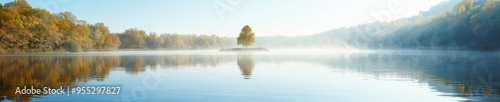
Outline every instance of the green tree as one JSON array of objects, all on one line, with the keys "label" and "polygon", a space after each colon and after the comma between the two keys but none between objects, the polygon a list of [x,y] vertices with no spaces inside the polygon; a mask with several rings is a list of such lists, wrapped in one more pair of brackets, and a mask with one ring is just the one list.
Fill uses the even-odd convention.
[{"label": "green tree", "polygon": [[153,32],[148,35],[150,36],[147,36],[145,40],[146,40],[146,44],[148,48],[153,49],[159,48],[163,43],[163,39],[160,38],[157,33]]},{"label": "green tree", "polygon": [[250,26],[246,25],[242,28],[242,29],[238,38],[237,39],[237,45],[241,45],[245,47],[246,49],[249,46],[253,45],[255,41],[254,33],[253,32]]}]

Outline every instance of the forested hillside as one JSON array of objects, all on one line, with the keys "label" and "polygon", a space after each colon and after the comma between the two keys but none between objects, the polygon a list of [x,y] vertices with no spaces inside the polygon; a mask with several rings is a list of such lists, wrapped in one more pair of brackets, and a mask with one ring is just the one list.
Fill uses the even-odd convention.
[{"label": "forested hillside", "polygon": [[[433,49],[456,50],[496,50],[500,49],[500,1],[496,0],[460,0],[457,5],[457,1],[451,0],[435,6],[428,11],[420,13],[420,15],[389,22],[377,22],[362,24],[352,27],[346,27],[330,30],[322,33],[309,36],[291,37],[270,37],[258,38],[256,42],[256,46],[291,47],[317,47],[322,48],[327,47],[329,48],[334,47],[366,49]],[[450,5],[456,5],[451,8]]]},{"label": "forested hillside", "polygon": [[196,49],[217,48],[228,45],[233,44],[231,38],[218,37],[214,35],[174,34],[158,34],[153,32],[149,35],[144,31],[136,28],[132,28],[120,33],[112,33],[104,23],[89,24],[84,20],[80,20],[70,12],[52,13],[42,8],[33,8],[24,0],[15,0],[15,1],[3,4],[0,4],[0,53],[24,53],[41,52],[64,51],[70,51],[75,52],[87,50],[109,50],[121,48],[126,49],[159,49]]},{"label": "forested hillside", "polygon": [[400,28],[391,34],[381,37],[376,45],[371,45],[380,48],[384,48],[388,47],[397,48],[415,48],[426,47],[442,49],[464,49],[487,50],[495,50],[500,48],[500,1],[496,0],[466,0],[458,5],[454,11],[446,12],[436,16],[431,16],[427,17],[427,21],[418,21],[406,26]]}]

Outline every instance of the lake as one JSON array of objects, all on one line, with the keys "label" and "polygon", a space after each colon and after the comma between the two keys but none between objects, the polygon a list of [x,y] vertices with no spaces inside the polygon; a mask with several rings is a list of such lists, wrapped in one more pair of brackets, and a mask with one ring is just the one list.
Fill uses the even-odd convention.
[{"label": "lake", "polygon": [[[124,102],[147,101],[188,102],[200,101],[223,102],[258,102],[262,101],[305,102],[361,101],[402,102],[414,101],[419,102],[492,101],[500,101],[499,93],[500,83],[500,52],[450,51],[397,51],[393,50],[381,51],[312,50],[274,50],[266,52],[221,52],[212,50],[204,51],[133,51],[99,52],[33,54],[8,55],[0,55],[0,101],[44,101],[57,102],[80,101],[105,101]],[[25,86],[39,88],[47,87],[68,89],[82,87],[121,87],[118,94],[68,94],[69,90],[64,94],[39,94],[35,95],[15,94],[18,87],[22,88]]]}]

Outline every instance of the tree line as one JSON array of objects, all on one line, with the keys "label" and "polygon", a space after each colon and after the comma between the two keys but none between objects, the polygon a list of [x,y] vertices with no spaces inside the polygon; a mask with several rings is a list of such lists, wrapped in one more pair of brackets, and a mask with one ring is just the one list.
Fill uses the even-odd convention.
[{"label": "tree line", "polygon": [[90,24],[83,20],[77,19],[77,17],[70,12],[51,13],[47,10],[40,8],[33,8],[24,0],[15,0],[15,1],[3,4],[0,4],[0,53],[22,53],[45,52],[55,52],[69,51],[74,52],[90,50],[103,50],[126,49],[156,49],[160,48],[171,49],[202,49],[222,47],[231,45],[232,39],[225,37],[220,37],[213,35],[201,35],[167,34],[158,34],[153,32],[148,35],[145,31],[136,28],[132,28],[120,33],[116,33],[110,32],[109,28],[103,23]]},{"label": "tree line", "polygon": [[460,3],[452,10],[437,15],[422,17],[411,23],[403,26],[386,36],[384,36],[377,40],[377,44],[380,44],[379,48],[387,47],[394,48],[418,48],[425,47],[435,49],[481,50],[496,50],[500,49],[500,23],[500,1],[496,0],[465,0]]},{"label": "tree line", "polygon": [[118,36],[121,42],[121,46],[118,48],[127,49],[140,49],[144,48],[155,49],[201,49],[218,48],[226,46],[230,46],[234,40],[227,37],[219,37],[215,35],[207,35],[185,34],[171,34],[167,33],[161,34],[157,34],[156,32],[152,32],[147,35],[145,31],[136,28],[127,29],[127,30]]}]

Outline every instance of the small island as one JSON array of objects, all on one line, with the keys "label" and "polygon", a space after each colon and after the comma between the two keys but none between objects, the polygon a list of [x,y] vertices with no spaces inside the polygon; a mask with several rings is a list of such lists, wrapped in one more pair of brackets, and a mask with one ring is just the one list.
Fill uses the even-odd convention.
[{"label": "small island", "polygon": [[220,49],[220,51],[270,51],[268,49],[264,48],[224,48]]},{"label": "small island", "polygon": [[268,49],[260,47],[258,48],[248,48],[248,46],[252,46],[255,41],[254,33],[249,25],[245,25],[242,29],[238,38],[237,39],[237,45],[241,45],[245,47],[246,48],[223,48],[219,50],[221,51],[269,51]]}]

